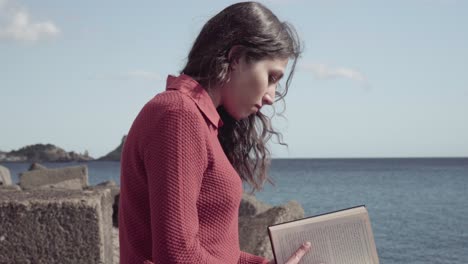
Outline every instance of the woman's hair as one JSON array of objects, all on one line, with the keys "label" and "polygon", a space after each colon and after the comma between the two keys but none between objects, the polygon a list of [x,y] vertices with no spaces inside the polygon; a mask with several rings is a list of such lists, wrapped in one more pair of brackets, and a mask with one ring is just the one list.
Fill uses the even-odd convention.
[{"label": "woman's hair", "polygon": [[[223,86],[227,81],[230,69],[229,65],[233,58],[228,58],[229,50],[236,45],[240,45],[239,52],[231,54],[231,56],[239,56],[244,55],[247,62],[255,62],[265,59],[292,59],[293,63],[283,92],[279,83],[276,91],[275,102],[283,99],[286,95],[295,70],[296,62],[302,52],[298,37],[294,27],[287,22],[282,22],[265,6],[256,2],[240,2],[227,7],[210,19],[203,27],[190,50],[186,66],[180,72],[190,76],[206,89]],[[243,180],[247,182],[253,187],[251,194],[257,190],[261,190],[266,180],[275,185],[268,175],[268,169],[271,163],[270,152],[266,144],[273,134],[278,138],[281,145],[289,146],[282,141],[282,133],[274,131],[271,125],[271,119],[259,111],[245,119],[237,121],[228,114],[222,105],[217,110],[224,124],[218,131],[218,137],[225,153],[233,166]]]}]

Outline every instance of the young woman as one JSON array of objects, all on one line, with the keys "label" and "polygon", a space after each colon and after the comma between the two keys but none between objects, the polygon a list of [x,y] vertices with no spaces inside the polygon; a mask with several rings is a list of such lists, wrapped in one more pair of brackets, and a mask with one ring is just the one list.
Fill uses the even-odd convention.
[{"label": "young woman", "polygon": [[[262,4],[254,2],[241,2],[227,7],[207,22],[196,39],[189,54],[187,63],[178,76],[168,75],[165,90],[146,103],[132,124],[122,151],[121,164],[121,188],[119,213],[120,257],[121,264],[138,263],[208,263],[212,264],[239,263],[274,263],[274,261],[240,251],[238,232],[238,212],[243,190],[242,182],[246,181],[257,190],[261,189],[264,182],[269,179],[266,172],[269,164],[269,151],[265,145],[272,134],[281,135],[270,127],[270,119],[259,111],[264,105],[273,105],[277,95],[280,100],[286,95],[297,60],[301,52],[296,33],[288,23],[279,21],[277,17]],[[276,91],[290,58],[293,64],[284,92]],[[287,263],[297,263],[311,246],[302,245]]]}]

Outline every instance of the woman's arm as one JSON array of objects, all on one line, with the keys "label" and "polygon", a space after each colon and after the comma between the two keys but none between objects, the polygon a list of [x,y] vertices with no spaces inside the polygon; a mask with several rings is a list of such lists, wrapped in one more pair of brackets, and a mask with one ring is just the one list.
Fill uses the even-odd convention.
[{"label": "woman's arm", "polygon": [[[197,114],[182,108],[152,115],[162,117],[157,120],[148,120],[144,142],[142,146],[144,155],[144,167],[146,171],[148,183],[152,233],[152,257],[159,263],[220,263],[219,259],[215,258],[202,247],[198,238],[199,222],[196,204],[201,187],[203,174],[207,165],[207,157],[206,140],[202,132],[203,127]],[[151,111],[158,111],[158,109],[151,109]]]}]

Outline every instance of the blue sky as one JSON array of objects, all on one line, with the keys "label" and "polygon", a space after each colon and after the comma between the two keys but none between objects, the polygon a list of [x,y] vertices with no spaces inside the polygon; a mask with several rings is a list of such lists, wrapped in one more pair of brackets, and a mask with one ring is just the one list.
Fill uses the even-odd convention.
[{"label": "blue sky", "polygon": [[[468,15],[468,1],[445,0],[369,1],[323,1],[277,0],[261,1],[282,20],[286,20],[295,26],[304,44],[304,50],[286,100],[286,120],[274,117],[273,126],[282,132],[289,149],[272,142],[273,157],[293,158],[304,157],[321,158],[336,157],[437,157],[468,156]],[[143,105],[155,95],[164,91],[167,74],[174,74],[182,68],[193,41],[206,20],[236,1],[52,1],[0,0],[0,150],[8,151],[35,143],[51,143],[70,151],[88,151],[92,157],[100,157],[116,147]],[[278,112],[284,107],[278,104]]]}]

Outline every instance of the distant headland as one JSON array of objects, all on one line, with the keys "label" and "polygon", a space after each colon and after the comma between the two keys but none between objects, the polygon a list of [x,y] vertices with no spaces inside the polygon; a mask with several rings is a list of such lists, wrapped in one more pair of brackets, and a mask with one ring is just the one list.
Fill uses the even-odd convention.
[{"label": "distant headland", "polygon": [[0,150],[0,162],[69,162],[76,161],[80,162],[91,161],[120,161],[121,151],[126,138],[126,135],[123,137],[119,146],[104,156],[96,159],[90,156],[87,151],[80,153],[73,151],[68,152],[61,148],[52,144],[40,144],[28,145],[17,150],[13,150],[9,152],[4,152]]}]

